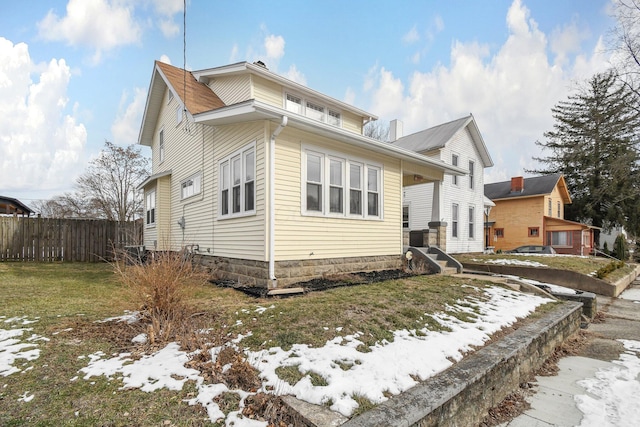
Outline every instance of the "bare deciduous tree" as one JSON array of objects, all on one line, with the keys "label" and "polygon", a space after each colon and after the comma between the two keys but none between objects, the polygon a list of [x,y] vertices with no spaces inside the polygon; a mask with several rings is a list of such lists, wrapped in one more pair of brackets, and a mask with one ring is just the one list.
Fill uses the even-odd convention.
[{"label": "bare deciduous tree", "polygon": [[612,29],[609,39],[609,44],[614,51],[618,53],[619,57],[615,65],[619,79],[630,89],[636,94],[636,99],[635,108],[638,109],[638,100],[640,96],[640,0],[615,0],[613,3],[613,15],[617,22],[616,26]]},{"label": "bare deciduous tree", "polygon": [[389,125],[385,125],[379,121],[375,121],[369,122],[364,126],[363,132],[364,136],[365,136],[384,142],[388,142],[389,134]]},{"label": "bare deciduous tree", "polygon": [[149,162],[134,145],[124,148],[107,141],[105,146],[96,159],[91,161],[84,172],[77,180],[75,193],[67,193],[36,204],[36,210],[46,217],[69,218],[100,218],[118,221],[130,221],[142,216],[143,208],[143,200],[136,187],[149,175]]}]

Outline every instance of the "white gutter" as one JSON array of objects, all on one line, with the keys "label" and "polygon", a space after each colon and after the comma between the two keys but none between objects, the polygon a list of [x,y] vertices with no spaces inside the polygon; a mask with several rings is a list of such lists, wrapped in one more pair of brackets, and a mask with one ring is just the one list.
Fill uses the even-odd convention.
[{"label": "white gutter", "polygon": [[271,282],[271,286],[275,288],[277,285],[277,280],[275,276],[275,174],[275,144],[276,138],[287,125],[288,121],[288,117],[283,115],[280,123],[271,136],[269,147],[269,262],[269,278]]}]

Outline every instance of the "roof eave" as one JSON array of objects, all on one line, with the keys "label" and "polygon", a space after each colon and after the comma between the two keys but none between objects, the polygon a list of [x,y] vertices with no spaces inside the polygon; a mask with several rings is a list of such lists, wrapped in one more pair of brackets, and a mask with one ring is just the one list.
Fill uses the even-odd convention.
[{"label": "roof eave", "polygon": [[426,166],[434,167],[445,173],[459,176],[468,174],[466,170],[449,165],[443,162],[428,158],[420,154],[407,150],[341,129],[288,111],[283,109],[254,100],[250,100],[241,103],[194,115],[194,121],[212,126],[243,122],[253,120],[279,120],[286,115],[288,119],[288,126],[299,128],[355,146],[391,156],[403,160],[417,163]]},{"label": "roof eave", "polygon": [[316,98],[324,100],[341,108],[366,118],[370,121],[378,119],[378,116],[331,97],[322,93],[272,72],[264,67],[247,62],[238,62],[240,63],[231,64],[219,67],[196,71],[191,72],[197,81],[203,81],[207,83],[209,79],[216,76],[249,73],[257,74],[267,79],[292,88],[297,91],[309,93]]},{"label": "roof eave", "polygon": [[164,88],[168,86],[166,79],[155,62],[151,80],[148,91],[138,139],[138,144],[151,147],[153,139],[153,131],[157,123],[159,109],[156,111],[151,111],[157,104],[151,102],[158,97],[162,97],[164,93]]}]

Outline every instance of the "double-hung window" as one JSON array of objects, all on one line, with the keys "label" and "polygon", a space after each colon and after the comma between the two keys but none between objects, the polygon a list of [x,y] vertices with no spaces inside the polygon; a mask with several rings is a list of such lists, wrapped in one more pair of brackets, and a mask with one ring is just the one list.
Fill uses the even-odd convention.
[{"label": "double-hung window", "polygon": [[[452,162],[451,160],[452,166],[458,167],[458,155],[456,154],[452,154]],[[452,184],[454,185],[458,185],[458,176],[456,175],[452,175]]]},{"label": "double-hung window", "polygon": [[329,173],[330,177],[329,190],[329,207],[331,213],[337,213],[341,214],[344,213],[344,161],[339,159],[329,159],[330,166]]},{"label": "double-hung window", "polygon": [[470,189],[474,189],[474,173],[475,165],[473,161],[469,161],[469,187]]},{"label": "double-hung window", "polygon": [[471,240],[472,239],[476,236],[474,236],[475,232],[475,207],[473,206],[469,206],[468,213],[469,217],[468,218],[469,223],[468,226],[469,227],[468,232],[468,236]]},{"label": "double-hung window", "polygon": [[350,215],[362,215],[362,182],[363,178],[362,175],[363,165],[356,163],[350,163],[349,168],[350,171],[349,176],[350,200],[350,207],[349,211]]},{"label": "double-hung window", "polygon": [[303,153],[303,185],[302,210],[304,214],[339,217],[378,219],[382,217],[382,168],[377,165],[372,165],[365,162],[344,157],[336,153],[322,152],[318,150],[305,149]]},{"label": "double-hung window", "polygon": [[160,163],[164,161],[165,155],[164,133],[164,132],[163,128],[159,133],[159,161]]},{"label": "double-hung window", "polygon": [[192,176],[185,180],[181,184],[181,198],[184,199],[191,197],[195,195],[200,194],[201,190],[201,185],[202,177],[201,172]]},{"label": "double-hung window", "polygon": [[458,235],[458,223],[459,205],[455,203],[453,204],[452,205],[452,237],[457,239]]},{"label": "double-hung window", "polygon": [[306,176],[306,211],[321,212],[323,211],[323,205],[322,201],[323,197],[323,178],[324,156],[316,153],[307,153]]},{"label": "double-hung window", "polygon": [[379,183],[380,179],[380,170],[381,169],[369,166],[367,168],[367,215],[371,217],[375,217],[379,216],[379,195],[380,187]]},{"label": "double-hung window", "polygon": [[255,143],[252,143],[221,161],[219,165],[220,181],[219,199],[220,201],[219,208],[220,216],[241,216],[255,213]]},{"label": "double-hung window", "polygon": [[155,225],[156,220],[155,216],[156,202],[156,193],[155,188],[154,190],[148,191],[145,196],[145,213],[146,219],[145,221],[147,226]]}]

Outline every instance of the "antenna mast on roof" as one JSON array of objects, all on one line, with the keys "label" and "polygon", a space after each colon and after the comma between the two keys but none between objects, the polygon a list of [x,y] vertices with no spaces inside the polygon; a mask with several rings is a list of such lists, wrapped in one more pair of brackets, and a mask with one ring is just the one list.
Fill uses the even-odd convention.
[{"label": "antenna mast on roof", "polygon": [[191,133],[188,115],[186,106],[187,98],[186,81],[187,77],[186,64],[186,0],[183,0],[183,115],[185,122],[183,130],[187,133]]}]

